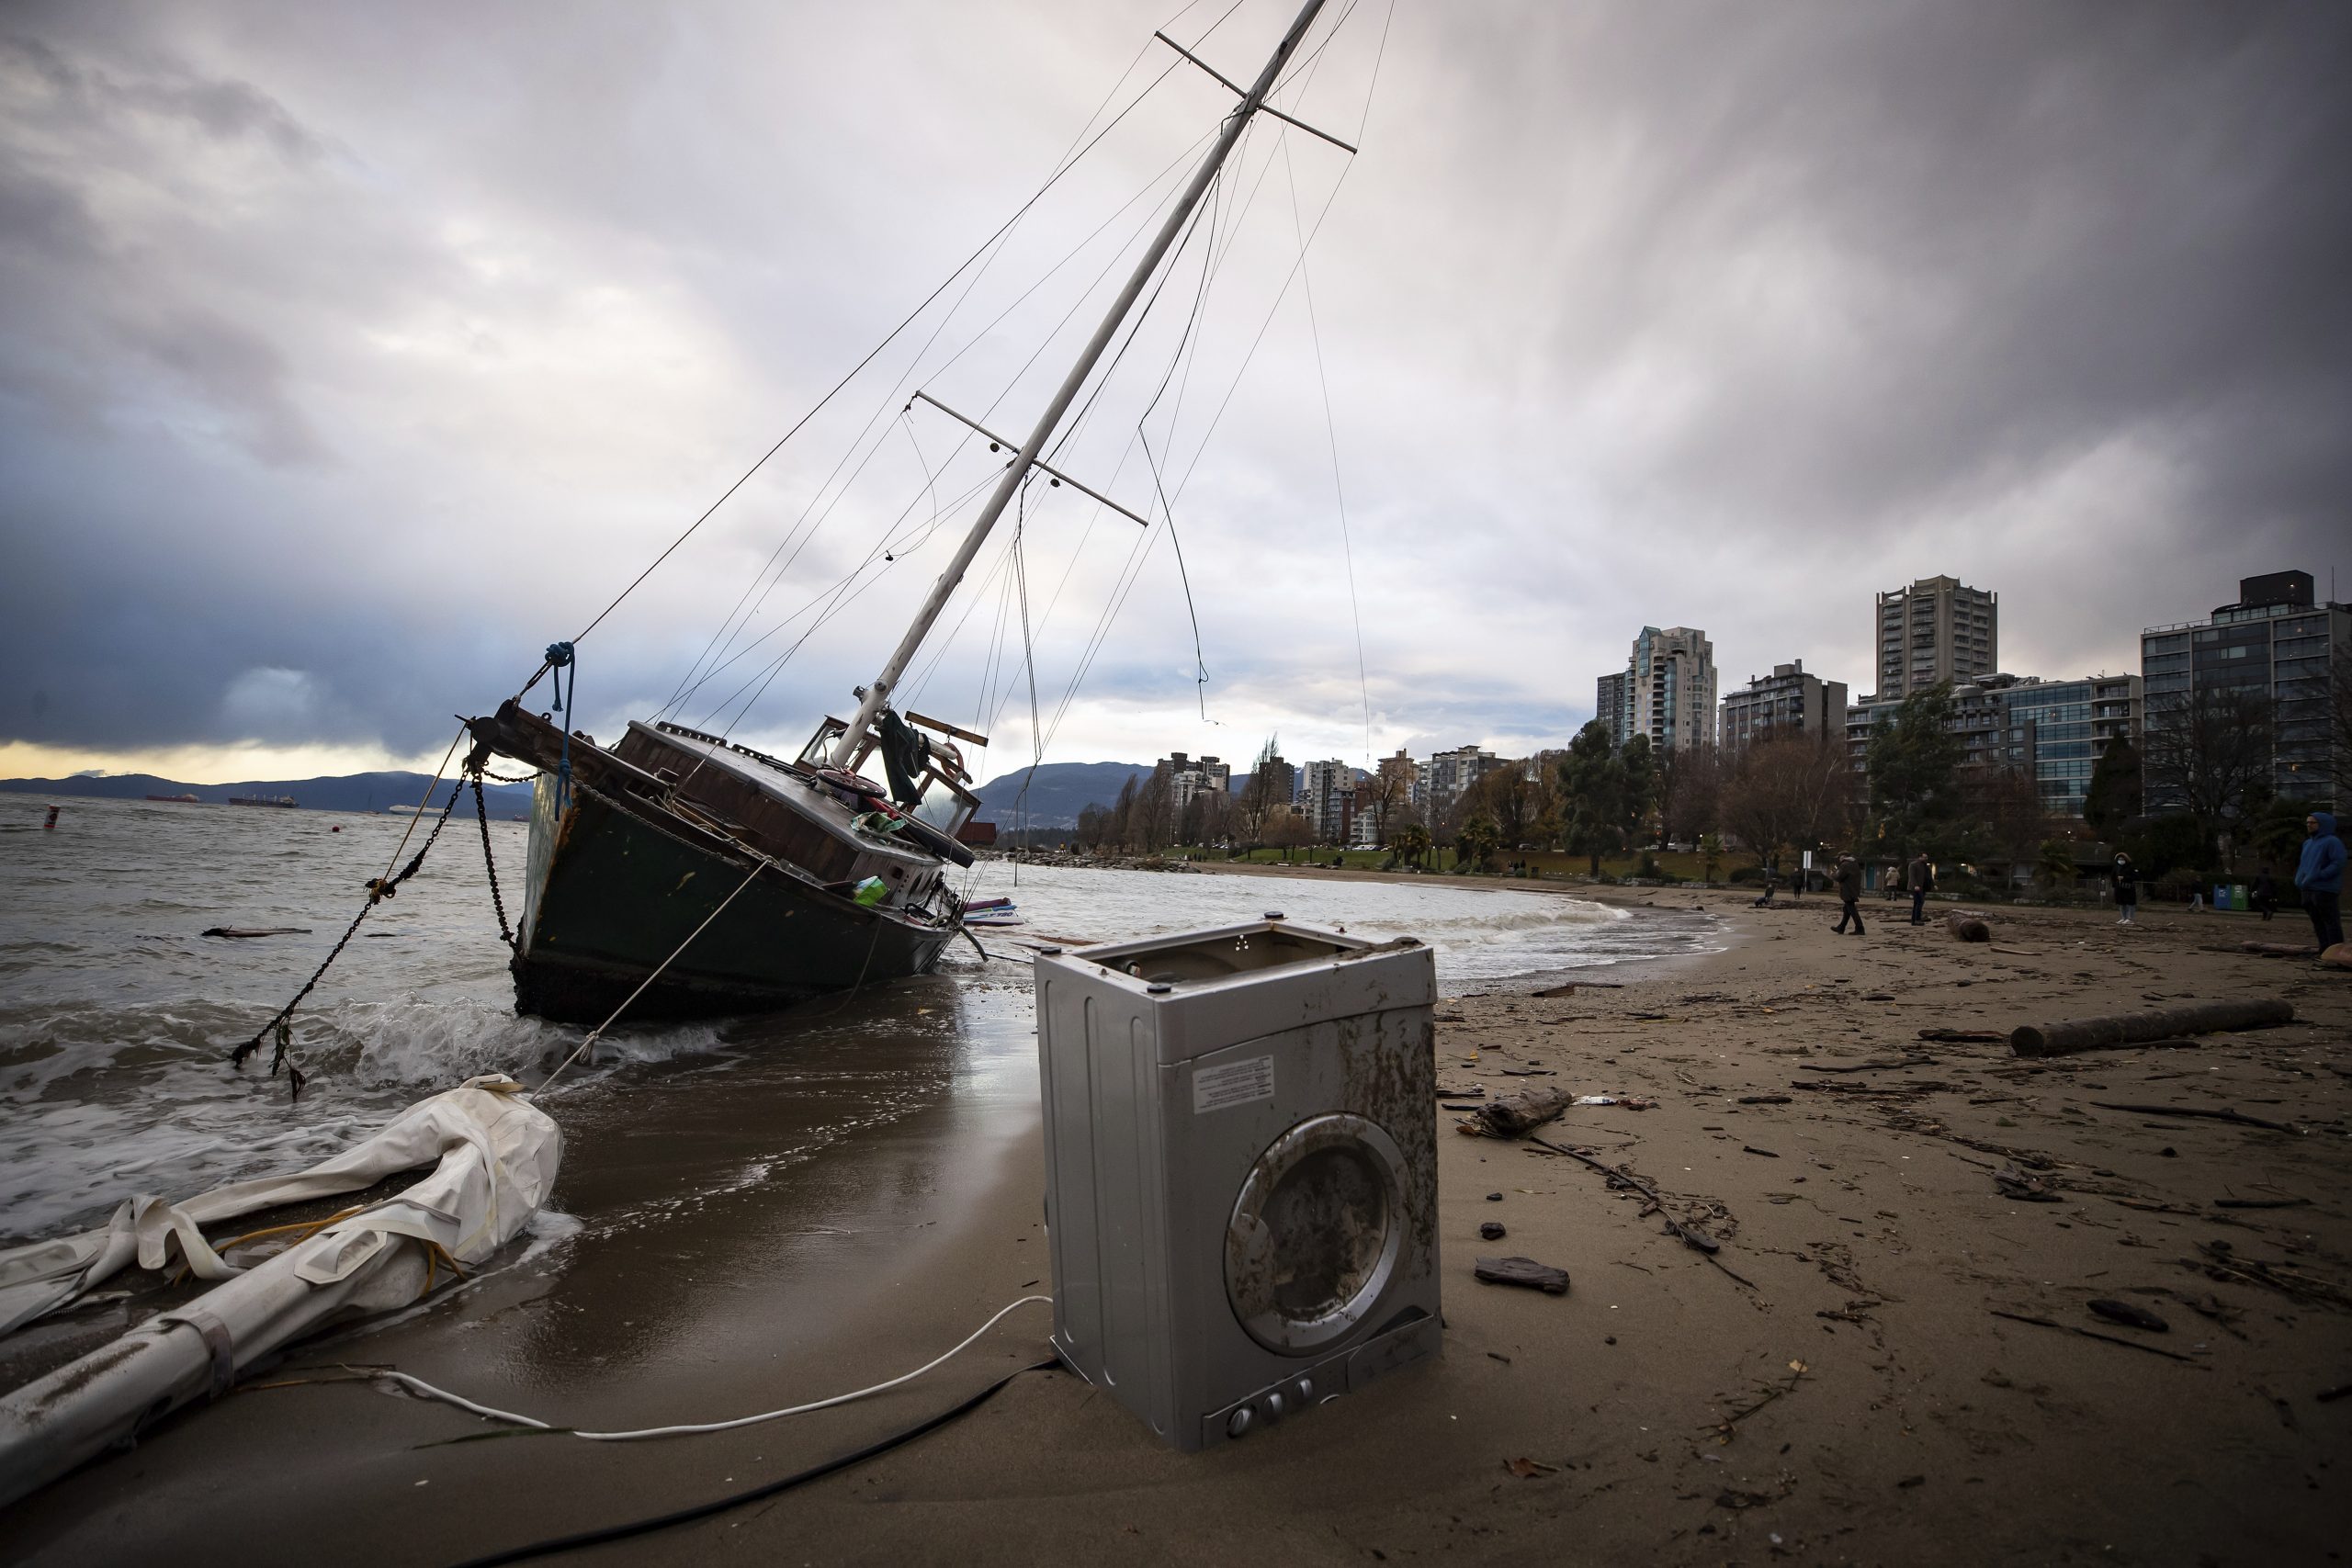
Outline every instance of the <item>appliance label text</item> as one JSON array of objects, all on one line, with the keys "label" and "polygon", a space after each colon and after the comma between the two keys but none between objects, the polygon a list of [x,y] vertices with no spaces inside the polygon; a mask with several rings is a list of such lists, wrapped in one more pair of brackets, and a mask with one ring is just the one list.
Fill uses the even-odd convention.
[{"label": "appliance label text", "polygon": [[1270,1054],[1196,1072],[1193,1081],[1193,1103],[1195,1113],[1205,1113],[1274,1097],[1274,1059]]}]

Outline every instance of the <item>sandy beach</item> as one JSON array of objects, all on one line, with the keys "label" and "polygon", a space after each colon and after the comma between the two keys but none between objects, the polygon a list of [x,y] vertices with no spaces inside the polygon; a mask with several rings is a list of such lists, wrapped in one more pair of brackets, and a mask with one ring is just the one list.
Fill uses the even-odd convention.
[{"label": "sandy beach", "polygon": [[[2330,1561],[2338,1553],[2352,1398],[2318,1399],[2352,1380],[2352,1234],[2346,1209],[2352,978],[2228,950],[2243,939],[2298,936],[2301,923],[2159,912],[2130,931],[2095,913],[1999,908],[1992,943],[1967,946],[1873,902],[1867,937],[1835,936],[1830,900],[1760,911],[1724,893],[1609,888],[1611,901],[1709,913],[1724,921],[1724,951],[1691,961],[1606,969],[1565,996],[1505,986],[1440,1007],[1440,1085],[1493,1097],[1534,1083],[1656,1102],[1574,1108],[1539,1135],[1634,1175],[1721,1247],[1711,1258],[1669,1233],[1645,1195],[1537,1145],[1441,1134],[1445,1356],[1206,1455],[1170,1453],[1116,1404],[1063,1371],[1023,1374],[981,1408],[915,1442],[781,1496],[587,1554],[622,1562],[1657,1562],[2245,1563]],[[1012,1299],[1047,1287],[1033,1083],[1005,1073],[987,1091],[888,1122],[829,1152],[788,1202],[707,1198],[559,1291],[525,1266],[482,1281],[464,1303],[298,1350],[248,1387],[58,1483],[0,1519],[0,1557],[25,1562],[446,1562],[738,1492],[915,1423],[1046,1355],[1046,1309],[1025,1307],[948,1368],[869,1402],[738,1433],[617,1446],[503,1431],[458,1410],[386,1393],[338,1369],[388,1363],[481,1399],[583,1427],[713,1419],[821,1396],[895,1375],[944,1349]],[[1976,1032],[2181,1001],[2256,997],[2291,1000],[2299,1021],[2278,1030],[2032,1062],[1991,1041],[1923,1043],[1923,1028]],[[679,1155],[632,1147],[625,1118],[575,1134],[565,1207],[593,1211],[599,1182],[650,1179]],[[1566,1297],[1476,1283],[1475,1259],[1508,1252],[1566,1269]],[[561,1374],[515,1387],[501,1344],[567,1345]],[[722,1143],[743,1115],[788,1115],[776,1105],[714,1104],[707,1136]],[[2233,1109],[2289,1131],[2109,1106]],[[2094,1315],[2091,1300],[2120,1301],[2163,1319],[2164,1333]],[[2047,1189],[2053,1201],[2004,1195],[2002,1169]]]}]

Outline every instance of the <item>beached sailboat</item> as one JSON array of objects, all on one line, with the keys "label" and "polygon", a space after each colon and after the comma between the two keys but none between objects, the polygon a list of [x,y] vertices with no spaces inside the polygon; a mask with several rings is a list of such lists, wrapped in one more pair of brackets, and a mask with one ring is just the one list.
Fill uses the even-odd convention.
[{"label": "beached sailboat", "polygon": [[[948,871],[974,858],[956,836],[978,805],[957,741],[985,746],[985,737],[893,707],[899,682],[998,521],[1035,469],[1103,500],[1039,457],[1257,113],[1301,124],[1265,101],[1322,6],[1307,0],[1250,88],[1241,88],[1160,34],[1160,39],[1240,96],[1113,305],[995,485],[960,546],[848,721],[828,716],[796,757],[784,759],[672,723],[634,721],[610,747],[580,733],[514,698],[470,726],[474,774],[495,753],[537,770],[524,902],[512,960],[518,1011],[594,1024],[625,1008],[639,1018],[736,1012],[784,1006],[816,994],[929,971],[965,922]],[[539,673],[561,682],[572,649],[555,644]],[[1012,445],[920,392],[918,396],[1001,446]]]}]

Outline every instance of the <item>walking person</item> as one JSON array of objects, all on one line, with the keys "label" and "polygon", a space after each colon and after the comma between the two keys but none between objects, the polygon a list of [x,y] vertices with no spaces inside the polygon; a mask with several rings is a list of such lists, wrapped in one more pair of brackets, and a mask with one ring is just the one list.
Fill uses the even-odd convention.
[{"label": "walking person", "polygon": [[2315,812],[2306,818],[2307,836],[2293,880],[2312,924],[2320,953],[2344,942],[2339,900],[2346,858],[2346,846],[2337,835],[2335,817],[2329,812]]},{"label": "walking person", "polygon": [[2137,869],[2127,853],[2119,852],[2115,857],[2112,873],[2115,901],[2120,912],[2119,925],[2133,925],[2136,910],[2138,881]]},{"label": "walking person", "polygon": [[2252,906],[2266,922],[2271,919],[2276,911],[2278,899],[2277,883],[2272,868],[2267,863],[2255,879],[2250,891]]},{"label": "walking person", "polygon": [[1924,907],[1926,897],[1934,889],[1934,876],[1931,863],[1923,850],[1908,863],[1906,879],[1912,897],[1911,924],[1917,926],[1925,924]]},{"label": "walking person", "polygon": [[1834,930],[1840,934],[1846,933],[1848,922],[1851,922],[1853,935],[1865,935],[1859,900],[1862,888],[1862,868],[1858,859],[1850,852],[1840,854],[1835,870],[1835,886],[1841,902],[1841,919]]}]

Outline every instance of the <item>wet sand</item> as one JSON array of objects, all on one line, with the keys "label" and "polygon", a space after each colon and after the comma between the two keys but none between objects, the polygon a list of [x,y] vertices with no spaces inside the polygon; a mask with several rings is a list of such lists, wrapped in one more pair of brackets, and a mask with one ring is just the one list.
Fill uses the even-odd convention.
[{"label": "wet sand", "polygon": [[[1878,903],[1866,939],[1834,937],[1827,901],[1760,912],[1723,896],[1616,889],[1611,898],[1724,915],[1729,950],[1544,998],[1510,987],[1441,1007],[1440,1084],[1501,1093],[1532,1082],[1655,1099],[1656,1109],[1576,1108],[1542,1135],[1632,1170],[1723,1245],[1713,1264],[1597,1170],[1533,1146],[1441,1133],[1446,1356],[1205,1456],[1167,1452],[1114,1404],[1065,1373],[1030,1374],[955,1425],[798,1492],[588,1555],[627,1562],[1428,1561],[2261,1562],[2327,1561],[2339,1546],[2352,1399],[2315,1399],[2352,1379],[2352,1235],[2346,1207],[2352,978],[2210,948],[2297,928],[2222,916],[2154,915],[2134,931],[2097,915],[2005,909],[1990,949],[1906,926]],[[894,1066],[805,1062],[810,1083],[854,1096],[860,1072],[965,1071],[973,1091],[854,1128],[825,1114],[805,1182],[755,1181],[663,1213],[626,1201],[794,1153],[798,1100],[781,1072],[746,1093],[684,1063],[655,1092],[711,1101],[692,1140],[635,1138],[626,1100],[573,1128],[561,1201],[596,1236],[554,1275],[527,1264],[481,1282],[469,1300],[295,1355],[261,1382],[324,1376],[335,1362],[387,1362],[490,1402],[583,1424],[709,1419],[822,1395],[897,1374],[944,1348],[1046,1274],[1033,1074],[1014,1054],[961,1066],[939,1055],[952,1032],[1001,1033],[1017,993],[924,997]],[[1046,1311],[1026,1307],[950,1368],[875,1401],[741,1433],[622,1446],[535,1436],[453,1443],[492,1427],[460,1412],[342,1382],[262,1389],[191,1414],[20,1506],[0,1527],[9,1561],[442,1562],[734,1492],[924,1417],[1046,1353]],[[1983,1029],[2197,998],[2286,996],[2301,1021],[2284,1029],[2033,1064],[1988,1043],[1921,1044],[1921,1027]],[[1505,1251],[1564,1267],[1575,1284],[1560,1298],[1475,1282],[1475,1258]],[[2094,1101],[2222,1108],[2308,1128],[2298,1134],[2101,1109]],[[2092,1298],[2134,1303],[2170,1324],[2162,1335],[2092,1316]],[[2061,1201],[2016,1201],[1995,1186],[2000,1167],[2037,1175]],[[678,1102],[641,1124],[678,1126]]]}]

